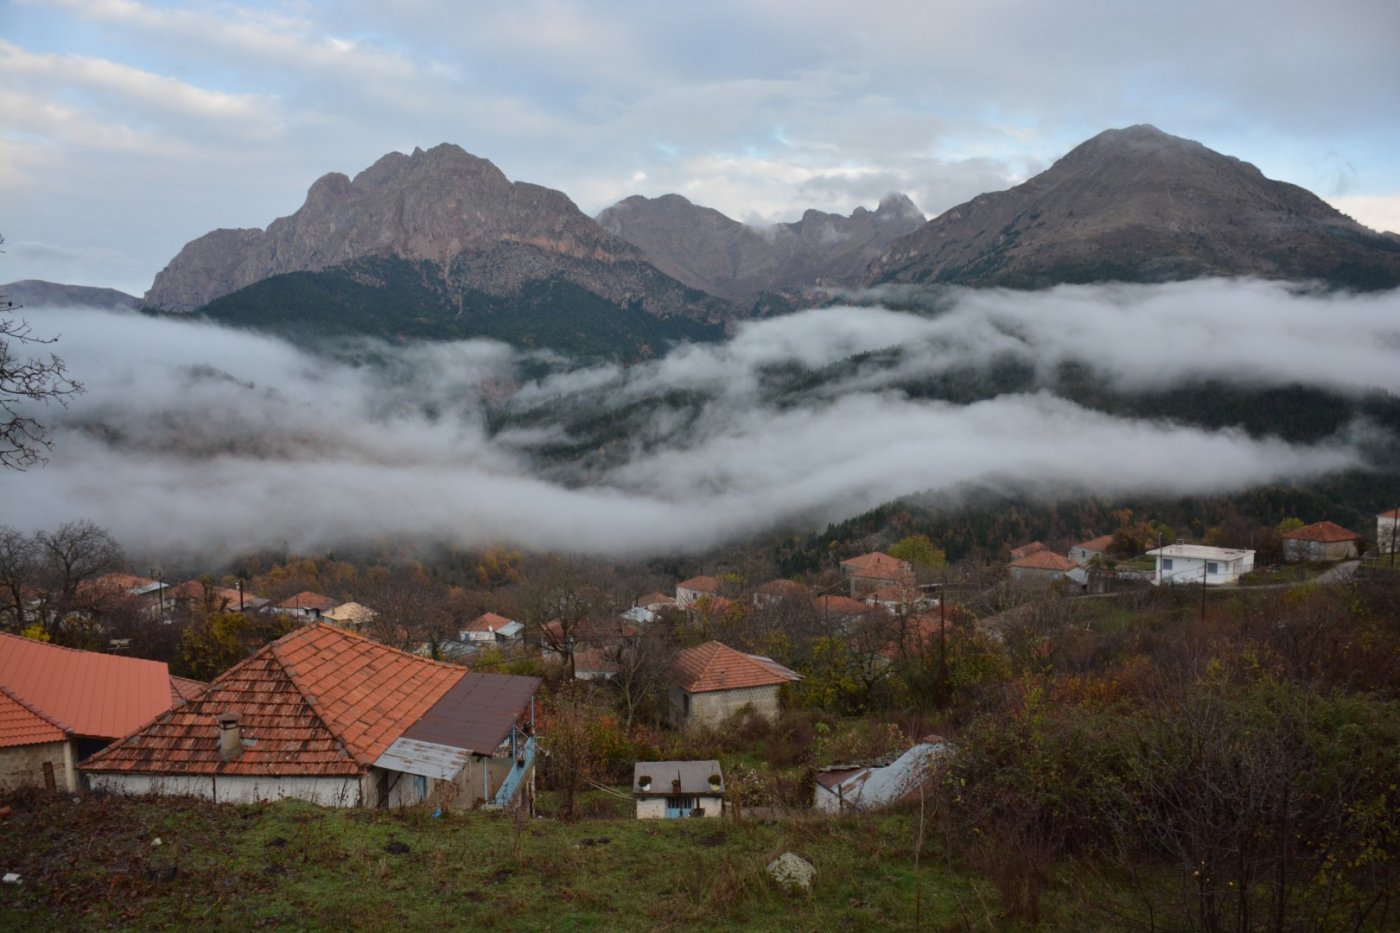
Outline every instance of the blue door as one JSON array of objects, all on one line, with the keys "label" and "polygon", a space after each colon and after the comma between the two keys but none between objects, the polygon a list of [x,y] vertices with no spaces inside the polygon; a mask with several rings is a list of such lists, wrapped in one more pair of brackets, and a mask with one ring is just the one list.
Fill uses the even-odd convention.
[{"label": "blue door", "polygon": [[696,805],[695,797],[685,796],[667,796],[666,801],[666,818],[670,819],[677,818],[688,818]]}]

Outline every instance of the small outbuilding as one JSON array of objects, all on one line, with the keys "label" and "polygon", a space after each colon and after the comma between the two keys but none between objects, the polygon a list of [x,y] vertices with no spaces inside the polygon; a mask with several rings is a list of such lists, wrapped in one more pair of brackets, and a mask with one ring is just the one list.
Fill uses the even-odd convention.
[{"label": "small outbuilding", "polygon": [[928,736],[899,756],[871,763],[835,765],[822,769],[817,773],[814,784],[814,808],[820,812],[835,813],[874,809],[895,804],[916,794],[933,777],[933,770],[938,760],[951,751],[951,746],[938,736]]},{"label": "small outbuilding", "polygon": [[723,815],[725,789],[722,771],[717,760],[638,762],[634,764],[633,793],[636,803],[638,819],[705,817],[718,817]]}]

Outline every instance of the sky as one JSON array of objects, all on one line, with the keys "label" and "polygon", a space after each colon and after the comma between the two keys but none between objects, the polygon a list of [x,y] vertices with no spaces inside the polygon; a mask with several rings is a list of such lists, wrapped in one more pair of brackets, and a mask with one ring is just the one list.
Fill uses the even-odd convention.
[{"label": "sky", "polygon": [[143,293],[184,244],[216,227],[262,227],[298,209],[311,183],[330,171],[353,175],[387,153],[450,142],[494,162],[508,177],[562,190],[591,215],[627,196],[674,193],[754,224],[796,220],[807,207],[846,213],[897,189],[931,217],[978,194],[1018,184],[1101,130],[1145,122],[1255,164],[1268,176],[1303,186],[1374,229],[1400,230],[1400,5],[1387,0],[1144,1],[715,0],[663,4],[596,0],[190,3],[137,0],[0,0],[0,283],[32,278]]},{"label": "sky", "polygon": [[[1400,291],[1362,295],[1303,293],[1277,282],[1199,280],[1165,285],[1062,286],[1040,292],[954,291],[934,316],[873,306],[836,306],[742,324],[729,342],[680,347],[663,358],[627,367],[595,365],[528,380],[525,355],[499,343],[472,341],[382,346],[327,358],[275,338],[205,323],[89,309],[34,309],[34,326],[63,335],[59,349],[87,389],[67,406],[38,409],[54,440],[50,462],[26,471],[0,470],[0,522],[27,532],[85,519],[109,529],[131,554],[207,567],[262,546],[309,553],[401,535],[465,547],[506,546],[633,558],[694,552],[777,529],[816,530],[900,496],[929,492],[951,505],[968,485],[1038,496],[1213,495],[1275,481],[1297,482],[1370,463],[1377,427],[1354,421],[1314,444],[1091,411],[1034,386],[964,405],[909,397],[900,381],[955,370],[986,370],[1011,356],[1048,373],[1065,360],[1085,360],[1111,385],[1129,393],[1207,378],[1250,387],[1316,385],[1337,393],[1400,392]],[[561,404],[625,423],[624,436],[577,463],[559,463],[540,455],[548,444],[567,440],[570,418],[518,419],[495,431],[482,389],[520,381],[510,405],[517,414]],[[825,375],[800,396],[777,397],[763,388],[768,374],[794,370]],[[832,363],[897,347],[897,362],[832,371]],[[638,399],[689,401],[637,407]]]}]

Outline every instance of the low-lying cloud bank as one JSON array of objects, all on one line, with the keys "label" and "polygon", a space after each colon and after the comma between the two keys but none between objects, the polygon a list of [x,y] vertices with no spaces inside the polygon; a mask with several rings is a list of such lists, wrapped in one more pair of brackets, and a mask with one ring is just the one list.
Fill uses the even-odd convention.
[{"label": "low-lying cloud bank", "polygon": [[[1,522],[28,529],[82,517],[107,526],[130,548],[167,554],[183,548],[213,558],[264,545],[317,548],[400,533],[465,545],[505,542],[525,547],[630,555],[697,549],[784,524],[819,526],[898,496],[967,482],[1097,493],[1213,493],[1281,479],[1302,479],[1362,464],[1359,425],[1317,447],[1098,413],[1040,391],[1001,395],[966,405],[911,399],[896,388],[902,380],[1017,358],[1047,373],[1060,363],[1079,359],[1128,392],[1208,377],[1254,385],[1312,384],[1345,393],[1400,390],[1400,295],[1304,295],[1270,283],[1204,281],[1163,286],[1065,287],[1041,293],[944,292],[919,314],[868,306],[834,307],[747,325],[726,345],[685,347],[650,365],[566,371],[515,387],[519,353],[482,341],[391,348],[370,344],[330,357],[266,337],[201,324],[78,309],[30,311],[36,333],[62,333],[57,349],[89,390],[67,410],[48,409],[56,450],[45,468],[0,474]],[[493,434],[491,417],[575,405],[602,417],[679,391],[686,406],[658,405],[583,481],[559,464],[541,465],[536,451],[567,433],[547,416]],[[839,372],[777,402],[765,390],[768,374],[782,367],[807,373]],[[893,349],[884,366],[839,365],[853,356]]]}]

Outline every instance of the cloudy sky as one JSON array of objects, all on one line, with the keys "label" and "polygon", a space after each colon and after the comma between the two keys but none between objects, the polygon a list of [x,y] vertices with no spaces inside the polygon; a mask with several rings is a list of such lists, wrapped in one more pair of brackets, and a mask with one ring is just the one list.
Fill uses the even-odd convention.
[{"label": "cloudy sky", "polygon": [[925,0],[728,0],[665,4],[575,0],[203,3],[144,0],[0,0],[0,231],[7,239],[0,281],[37,278],[142,292],[184,243],[216,227],[259,227],[298,208],[310,183],[330,170],[354,174],[385,153],[452,142],[496,163],[509,177],[562,189],[591,214],[628,195],[675,193],[754,222],[796,219],[807,206],[845,212],[901,189],[931,216],[978,193],[1016,184],[1102,129],[1146,122],[1257,164],[1268,176],[1305,186],[1370,226],[1400,231],[1400,54],[1400,5],[1386,0],[1298,0],[1139,2],[1000,0],[930,3]]}]

